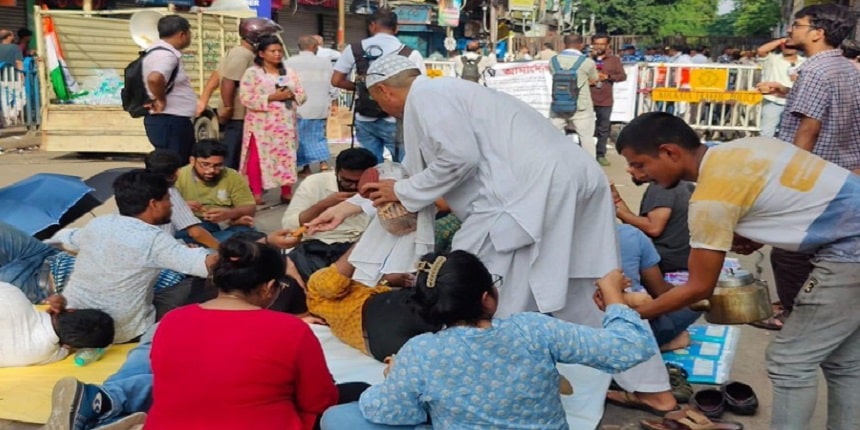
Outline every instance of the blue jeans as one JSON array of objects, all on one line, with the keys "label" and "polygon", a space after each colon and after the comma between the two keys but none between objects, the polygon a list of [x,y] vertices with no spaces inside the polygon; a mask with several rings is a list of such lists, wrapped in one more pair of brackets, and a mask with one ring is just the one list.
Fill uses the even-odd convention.
[{"label": "blue jeans", "polygon": [[[218,224],[207,221],[201,221],[200,226],[210,232],[217,241],[221,242],[225,241],[235,234],[237,233],[244,232],[257,231],[250,227],[242,225],[236,226],[232,226],[222,230]],[[184,241],[187,243],[197,243],[188,235],[187,230],[182,230],[184,231],[177,232],[175,237]]]},{"label": "blue jeans", "polygon": [[191,149],[195,141],[195,136],[193,124],[191,118],[165,114],[157,114],[144,116],[144,125],[147,137],[152,145],[158,149],[168,149],[177,152],[184,162],[188,160],[191,154]]},{"label": "blue jeans", "polygon": [[356,137],[361,146],[373,152],[380,164],[384,161],[383,155],[385,147],[392,153],[393,161],[400,162],[404,156],[402,148],[398,148],[396,144],[397,126],[395,122],[389,122],[384,119],[378,119],[374,121],[367,121],[355,120]]},{"label": "blue jeans", "polygon": [[694,311],[689,309],[683,309],[663,315],[649,321],[656,340],[657,344],[661,346],[669,342],[683,332],[700,317],[701,312]]},{"label": "blue jeans", "polygon": [[46,298],[46,292],[39,287],[39,273],[45,259],[59,252],[59,250],[43,243],[8,224],[0,222],[0,282],[5,282],[20,287],[32,303],[38,303]]},{"label": "blue jeans", "polygon": [[845,263],[825,262],[813,259],[813,271],[795,299],[793,310],[766,350],[766,364],[773,388],[772,428],[780,430],[804,430],[810,428],[810,422],[817,401],[818,369],[822,369],[828,388],[827,429],[856,429],[860,418],[860,318],[860,263]]},{"label": "blue jeans", "polygon": [[150,353],[153,337],[158,324],[155,324],[142,336],[139,345],[129,351],[125,362],[120,369],[106,380],[101,387],[102,391],[106,393],[111,401],[111,408],[106,414],[102,416],[99,425],[104,425],[136,412],[148,412],[152,402],[152,390],[153,378],[150,359]]},{"label": "blue jeans", "polygon": [[379,430],[402,429],[431,429],[430,425],[386,425],[373,423],[365,419],[361,413],[357,402],[354,402],[345,404],[334,406],[326,410],[322,416],[320,424],[321,430],[338,430],[342,429],[359,430]]},{"label": "blue jeans", "polygon": [[775,137],[776,133],[781,121],[781,117],[785,107],[784,105],[778,104],[768,100],[763,100],[761,109],[760,136],[769,137]]}]

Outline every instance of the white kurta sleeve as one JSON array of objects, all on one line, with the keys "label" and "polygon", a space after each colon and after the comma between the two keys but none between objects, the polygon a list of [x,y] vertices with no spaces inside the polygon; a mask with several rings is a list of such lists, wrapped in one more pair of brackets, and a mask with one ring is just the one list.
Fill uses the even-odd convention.
[{"label": "white kurta sleeve", "polygon": [[[395,193],[403,205],[411,212],[416,212],[430,205],[466,180],[476,172],[481,157],[478,142],[470,124],[462,122],[469,117],[454,105],[438,106],[441,96],[414,101],[419,104],[427,103],[427,106],[416,106],[411,110],[421,114],[410,117],[411,126],[421,127],[424,131],[426,138],[419,142],[408,142],[407,144],[418,143],[422,157],[426,160],[430,160],[425,169],[405,180],[398,181],[395,185]],[[462,124],[466,127],[459,127],[454,124]]]}]

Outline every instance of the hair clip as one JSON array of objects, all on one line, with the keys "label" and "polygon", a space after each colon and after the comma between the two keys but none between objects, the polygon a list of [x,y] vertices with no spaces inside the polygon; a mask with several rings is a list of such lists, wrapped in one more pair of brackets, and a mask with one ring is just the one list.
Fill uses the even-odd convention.
[{"label": "hair clip", "polygon": [[432,264],[425,261],[419,261],[416,266],[418,272],[424,272],[428,274],[426,286],[429,288],[435,288],[438,274],[444,264],[447,260],[447,258],[443,256],[437,256]]}]

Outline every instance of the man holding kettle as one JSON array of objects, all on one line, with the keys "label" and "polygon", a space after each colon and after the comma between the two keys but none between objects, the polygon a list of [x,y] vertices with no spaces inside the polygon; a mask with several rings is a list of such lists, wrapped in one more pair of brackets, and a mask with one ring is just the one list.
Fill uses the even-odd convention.
[{"label": "man holding kettle", "polygon": [[828,429],[855,428],[860,419],[860,410],[857,406],[857,385],[860,381],[860,313],[855,311],[860,304],[860,197],[860,176],[799,148],[771,138],[758,137],[741,139],[711,147],[703,145],[694,131],[682,119],[666,113],[654,112],[639,116],[623,129],[617,141],[617,148],[637,176],[645,176],[661,186],[672,188],[683,180],[698,182],[691,199],[688,213],[691,239],[689,281],[637,309],[643,318],[649,318],[686,307],[713,294],[726,253],[731,250],[750,251],[764,244],[787,250],[811,253],[814,269],[796,299],[795,309],[766,351],[767,369],[773,385],[772,428],[782,430],[807,429],[816,404],[818,368],[822,368],[828,384]]}]

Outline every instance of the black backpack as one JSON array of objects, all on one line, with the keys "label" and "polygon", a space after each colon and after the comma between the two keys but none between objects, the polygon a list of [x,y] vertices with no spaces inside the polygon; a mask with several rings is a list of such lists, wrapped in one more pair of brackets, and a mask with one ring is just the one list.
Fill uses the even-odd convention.
[{"label": "black backpack", "polygon": [[[123,109],[130,114],[132,118],[137,118],[145,116],[149,113],[149,108],[145,106],[152,102],[147,93],[143,73],[143,59],[151,52],[158,50],[171,51],[164,47],[155,47],[147,51],[139,51],[139,57],[130,63],[124,70],[124,86],[121,92],[121,97]],[[178,72],[179,64],[174,68],[168,80],[165,90],[165,94],[169,94],[172,91],[175,79]]]},{"label": "black backpack", "polygon": [[478,82],[480,78],[481,74],[478,66],[482,58],[481,55],[475,59],[470,59],[465,56],[462,56],[461,59],[463,66],[462,72],[460,77],[462,79],[474,82]]},{"label": "black backpack", "polygon": [[[373,58],[369,58],[360,42],[352,45],[352,51],[355,61],[356,72],[354,109],[357,113],[364,116],[375,118],[384,118],[390,116],[379,107],[377,102],[370,97],[368,89],[365,82],[367,71],[370,66],[370,62],[382,57]],[[389,55],[401,55],[408,58],[414,50],[403,44],[397,52]]]}]

